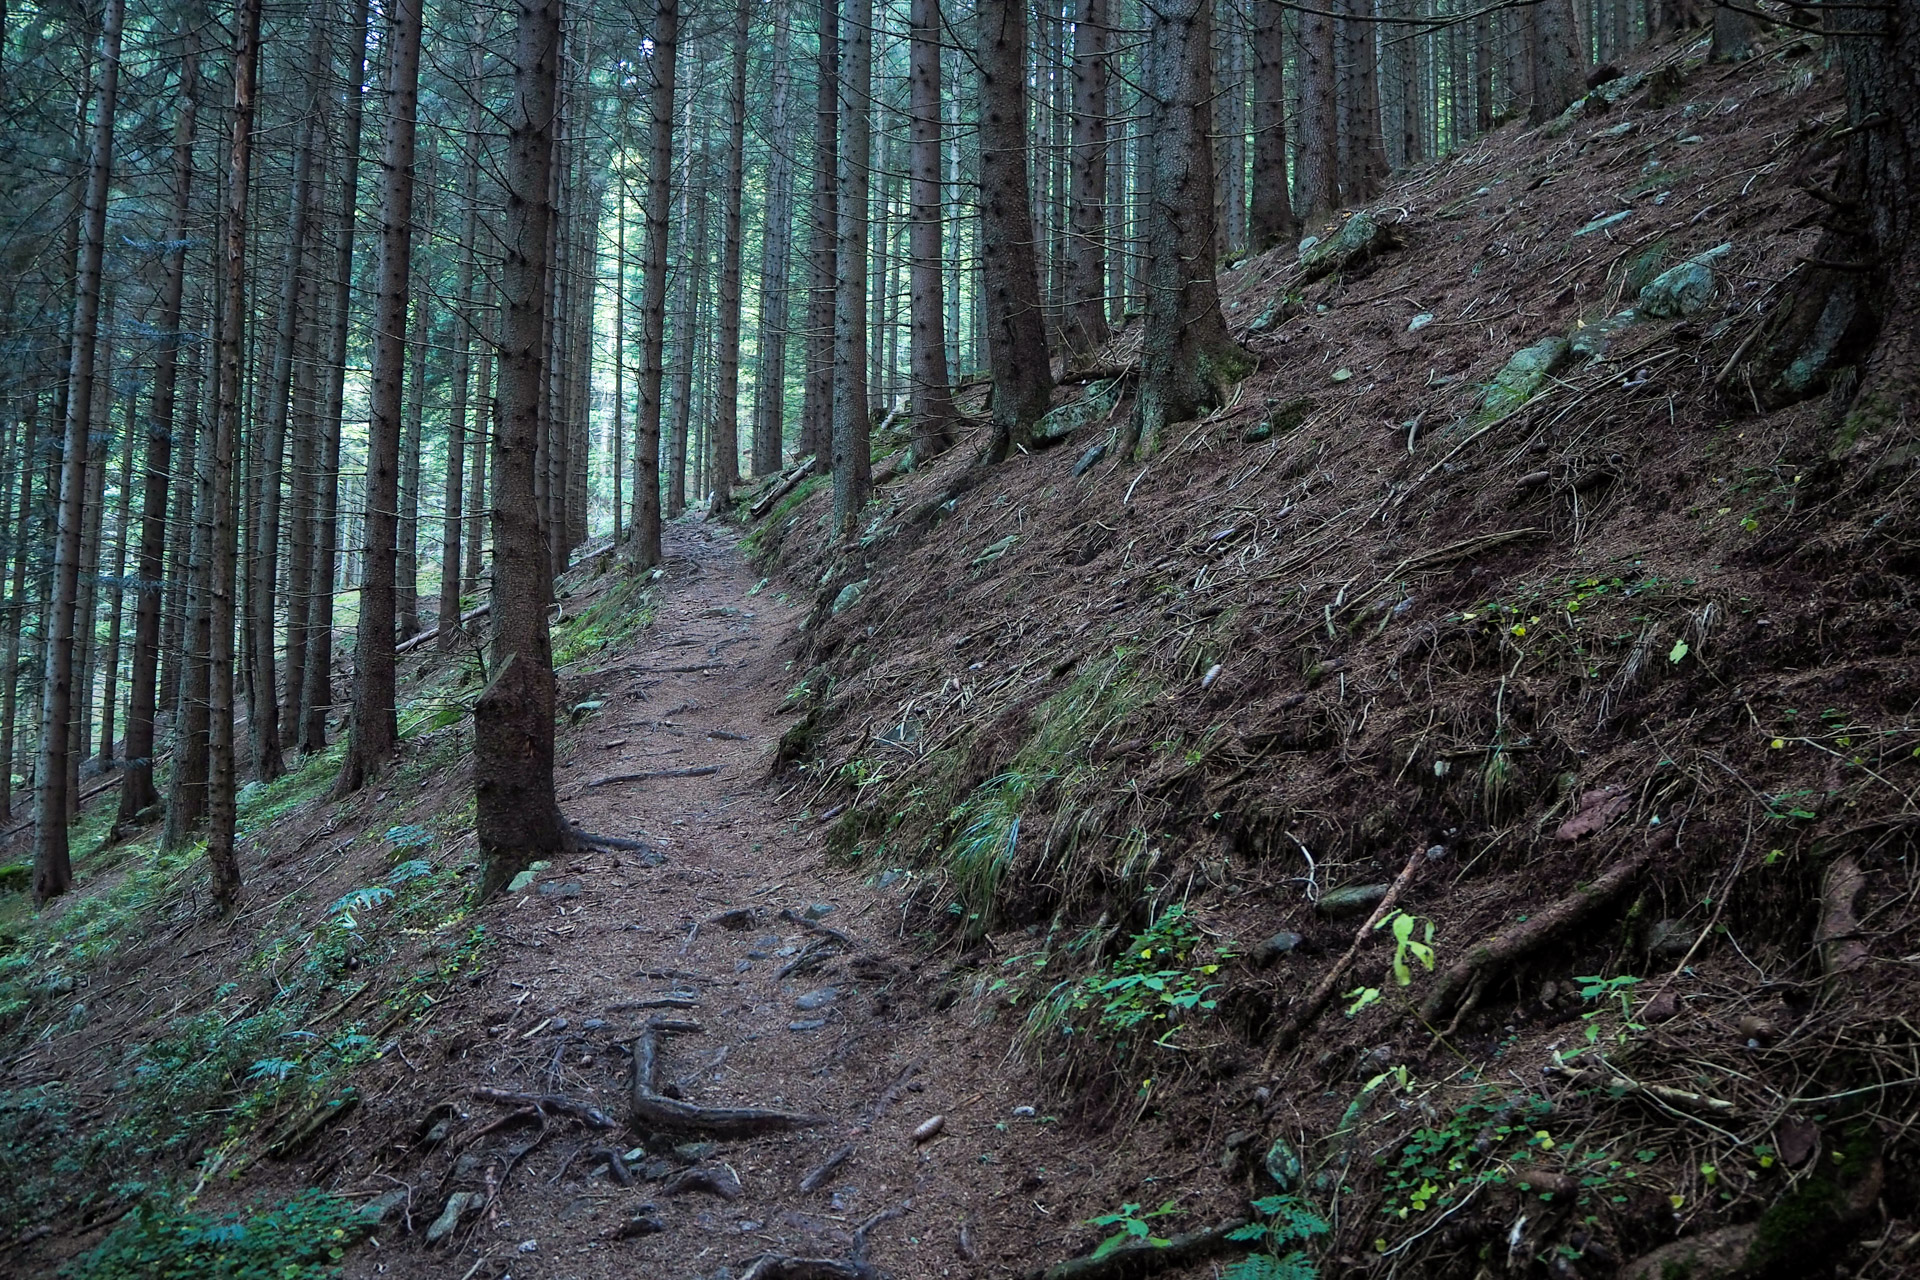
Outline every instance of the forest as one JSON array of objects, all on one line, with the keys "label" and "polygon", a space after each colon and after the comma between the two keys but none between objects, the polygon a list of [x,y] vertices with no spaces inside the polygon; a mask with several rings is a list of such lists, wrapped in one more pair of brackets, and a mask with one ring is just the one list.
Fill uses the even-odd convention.
[{"label": "forest", "polygon": [[1899,1276],[1920,1265],[1920,977],[1920,650],[1913,537],[1920,367],[1920,6],[1909,0],[674,0],[474,6],[407,0],[0,0],[0,671],[0,1273],[56,1276],[1129,1276]]}]

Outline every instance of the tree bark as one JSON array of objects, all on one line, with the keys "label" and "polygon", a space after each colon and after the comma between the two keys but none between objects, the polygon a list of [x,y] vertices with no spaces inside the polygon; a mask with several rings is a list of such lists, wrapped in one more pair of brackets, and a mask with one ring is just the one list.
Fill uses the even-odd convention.
[{"label": "tree bark", "polygon": [[840,48],[841,74],[838,106],[841,128],[835,195],[837,209],[835,251],[839,266],[834,319],[833,403],[831,453],[834,495],[833,526],[836,536],[849,537],[871,489],[867,375],[868,329],[868,250],[871,138],[872,0],[849,0],[842,23]]},{"label": "tree bark", "polygon": [[[1371,0],[1343,0],[1343,10],[1348,16],[1340,21],[1345,60],[1347,170],[1342,183],[1342,200],[1352,207],[1372,199],[1379,193],[1388,170],[1381,133],[1381,119],[1375,39]],[[1454,79],[1456,87],[1465,81],[1461,68],[1456,68]],[[1456,128],[1461,117],[1455,113]]]},{"label": "tree bark", "polygon": [[510,118],[506,255],[501,271],[500,419],[493,443],[493,680],[475,707],[476,832],[484,861],[480,897],[493,895],[536,858],[560,855],[573,847],[553,786],[555,685],[546,617],[552,586],[548,553],[538,517],[533,473],[546,379],[543,370],[548,234],[560,39],[560,0],[525,0],[517,13],[515,99]]},{"label": "tree bark", "polygon": [[381,236],[364,511],[363,561],[350,745],[334,790],[336,798],[348,794],[385,770],[396,754],[395,578],[404,377],[406,370],[415,139],[420,58],[422,0],[390,0],[386,97],[387,135],[382,178]]},{"label": "tree bark", "polygon": [[423,416],[426,393],[426,370],[433,318],[431,292],[425,289],[414,302],[414,312],[407,347],[407,388],[399,456],[399,499],[395,564],[395,641],[402,642],[420,634],[423,629],[419,613],[419,504]]},{"label": "tree bark", "polygon": [[306,753],[326,750],[326,721],[332,702],[332,654],[335,574],[339,534],[339,460],[344,410],[344,390],[352,291],[354,231],[357,210],[360,146],[364,116],[364,86],[370,15],[370,0],[353,0],[345,97],[345,119],[341,156],[341,210],[334,232],[333,299],[329,317],[331,325],[326,363],[328,380],[321,424],[320,458],[315,487],[315,543],[308,620],[308,654],[301,704],[300,747]]},{"label": "tree bark", "polygon": [[[695,362],[700,333],[700,304],[707,254],[707,193],[708,156],[704,138],[696,159],[691,153],[683,181],[680,220],[683,231],[681,246],[683,265],[680,275],[680,295],[675,316],[673,407],[668,431],[666,514],[669,518],[680,515],[688,504],[688,479]],[[698,490],[700,475],[695,454],[694,485]]]},{"label": "tree bark", "polygon": [[1253,114],[1254,148],[1249,238],[1251,251],[1259,253],[1299,238],[1299,224],[1293,213],[1288,171],[1284,69],[1285,54],[1284,9],[1279,0],[1254,0],[1256,23],[1253,39]]},{"label": "tree bark", "polygon": [[1222,404],[1226,385],[1244,374],[1245,357],[1229,338],[1216,291],[1211,253],[1214,242],[1211,155],[1207,137],[1211,0],[1142,0],[1148,24],[1142,76],[1145,139],[1147,290],[1140,387],[1121,453],[1130,456],[1142,442],[1156,450],[1169,424],[1190,419]]},{"label": "tree bark", "polygon": [[767,164],[765,228],[762,242],[761,285],[751,467],[757,477],[779,472],[783,456],[787,351],[790,334],[792,231],[795,184],[793,154],[798,142],[797,116],[789,107],[793,75],[790,52],[792,13],[791,0],[775,0],[769,120],[771,146]]},{"label": "tree bark", "polygon": [[4,657],[4,684],[0,686],[0,817],[11,818],[20,668],[20,641],[25,618],[27,571],[30,554],[29,532],[32,515],[33,483],[39,446],[39,396],[28,395],[20,429],[19,450],[14,471],[19,483],[17,517],[10,548],[10,577],[7,597]]},{"label": "tree bark", "polygon": [[1528,9],[1532,31],[1533,67],[1533,95],[1529,118],[1535,125],[1554,118],[1585,91],[1586,59],[1580,46],[1572,0],[1542,0]]},{"label": "tree bark", "polygon": [[652,35],[649,159],[644,207],[646,246],[643,270],[641,361],[635,447],[635,489],[633,497],[631,561],[635,569],[643,570],[658,565],[663,559],[659,476],[666,288],[678,29],[678,0],[659,0]]},{"label": "tree bark", "polygon": [[738,414],[742,297],[741,273],[743,229],[742,225],[748,28],[751,0],[736,0],[731,58],[731,80],[722,184],[722,249],[719,286],[719,319],[718,383],[711,432],[713,468],[712,485],[717,501],[723,505],[740,478]]},{"label": "tree bark", "polygon": [[980,145],[981,255],[984,276],[986,339],[993,380],[993,432],[986,460],[1002,461],[1014,445],[1033,446],[1033,428],[1049,407],[1053,383],[1044,327],[1028,181],[1027,21],[1025,0],[979,0],[977,44],[980,82]]},{"label": "tree bark", "polygon": [[[444,651],[452,646],[460,619],[464,481],[473,335],[474,281],[479,223],[479,174],[482,104],[477,96],[469,106],[466,122],[466,150],[461,179],[461,198],[464,211],[460,258],[455,283],[454,352],[447,435],[440,585],[436,646]],[[470,52],[469,75],[477,85],[484,74],[484,49],[477,39]]]},{"label": "tree bark", "polygon": [[1298,132],[1297,179],[1302,220],[1311,227],[1321,223],[1339,206],[1338,125],[1337,73],[1335,63],[1335,19],[1312,8],[1299,13],[1301,95]]},{"label": "tree bark", "polygon": [[[911,208],[910,245],[911,263],[910,308],[912,383],[911,413],[914,465],[922,465],[953,445],[957,414],[952,402],[946,345],[943,254],[941,24],[939,0],[913,0],[910,15]],[[1098,6],[1103,0],[1086,0]]]},{"label": "tree bark", "polygon": [[32,887],[37,906],[71,889],[72,877],[68,840],[68,764],[74,651],[84,494],[98,336],[107,207],[114,156],[115,123],[125,0],[107,0],[102,17],[100,55],[96,69],[94,118],[79,221],[79,240],[53,572],[54,579],[48,619],[38,768],[35,777],[35,830]]},{"label": "tree bark", "polygon": [[210,543],[208,609],[208,854],[214,902],[230,911],[242,887],[235,846],[234,612],[236,529],[233,513],[233,463],[241,432],[243,342],[247,312],[246,271],[247,220],[261,11],[261,0],[241,0],[233,62],[234,102],[230,135],[225,234],[225,300],[220,320],[216,411],[212,438],[209,501]]},{"label": "tree bark", "polygon": [[839,0],[820,0],[817,33],[817,96],[813,162],[814,187],[811,211],[810,280],[806,342],[806,367],[802,408],[800,453],[816,457],[816,466],[824,470],[831,453],[837,230],[836,180],[838,165]]},{"label": "tree bark", "polygon": [[1234,7],[1223,1],[1217,5],[1212,100],[1213,132],[1217,153],[1215,190],[1217,243],[1215,257],[1222,260],[1243,252],[1246,247],[1246,61],[1246,38],[1233,20]]},{"label": "tree bark", "polygon": [[1065,277],[1065,337],[1070,356],[1076,363],[1089,364],[1108,338],[1106,315],[1106,197],[1108,158],[1108,63],[1111,41],[1107,0],[1078,0],[1071,74],[1073,99],[1069,231]]}]

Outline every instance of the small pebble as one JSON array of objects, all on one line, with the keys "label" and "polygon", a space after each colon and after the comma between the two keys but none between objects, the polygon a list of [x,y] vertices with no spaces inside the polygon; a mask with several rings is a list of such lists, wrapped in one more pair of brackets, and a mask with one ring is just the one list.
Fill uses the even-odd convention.
[{"label": "small pebble", "polygon": [[1445,860],[1448,855],[1448,848],[1443,844],[1435,844],[1428,847],[1425,852],[1425,859],[1430,862],[1439,862]]},{"label": "small pebble", "polygon": [[1011,1114],[1017,1118],[1030,1118],[1036,1116],[1036,1111],[1034,1107],[1026,1105],[1014,1107]]},{"label": "small pebble", "polygon": [[538,1252],[537,1240],[529,1239],[518,1244],[518,1252],[528,1254]]},{"label": "small pebble", "polygon": [[569,1025],[569,1020],[564,1017],[556,1017],[550,1020],[550,1029],[557,1031],[562,1031],[567,1029]]},{"label": "small pebble", "polygon": [[805,909],[804,914],[810,920],[821,920],[832,914],[836,908],[832,903],[817,902],[810,905]]},{"label": "small pebble", "polygon": [[809,1019],[790,1022],[789,1027],[790,1031],[799,1032],[813,1031],[823,1028],[826,1024],[826,1019]]},{"label": "small pebble", "polygon": [[584,1031],[591,1031],[603,1029],[609,1025],[605,1019],[595,1018],[590,1018],[583,1021],[581,1028]]},{"label": "small pebble", "polygon": [[752,964],[750,960],[743,959],[736,963],[735,970],[736,974],[743,974],[747,972],[752,968]]},{"label": "small pebble", "polygon": [[825,987],[803,994],[795,1000],[795,1008],[805,1011],[818,1010],[833,1002],[837,998],[838,992],[834,987]]}]

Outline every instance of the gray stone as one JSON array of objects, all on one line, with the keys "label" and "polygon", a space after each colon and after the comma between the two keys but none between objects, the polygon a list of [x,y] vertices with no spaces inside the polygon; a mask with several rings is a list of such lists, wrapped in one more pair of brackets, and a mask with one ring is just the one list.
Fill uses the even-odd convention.
[{"label": "gray stone", "polygon": [[1316,904],[1315,909],[1321,915],[1330,918],[1338,918],[1359,914],[1368,910],[1380,902],[1389,890],[1388,884],[1348,886],[1325,893]]},{"label": "gray stone", "polygon": [[404,1189],[385,1193],[377,1197],[361,1208],[357,1216],[362,1223],[372,1226],[378,1226],[397,1216],[400,1210],[404,1208],[409,1198],[409,1193]]},{"label": "gray stone", "polygon": [[427,1244],[433,1245],[451,1234],[465,1214],[480,1207],[484,1202],[484,1195],[477,1192],[456,1191],[450,1195],[441,1213],[427,1229],[425,1239]]},{"label": "gray stone", "polygon": [[1393,236],[1372,211],[1361,210],[1353,213],[1330,238],[1302,249],[1300,259],[1304,282],[1310,282],[1328,274],[1360,263],[1395,244]]},{"label": "gray stone", "polygon": [[1727,242],[1696,256],[1658,275],[1640,291],[1636,309],[1643,317],[1662,319],[1690,316],[1703,308],[1712,297],[1715,283],[1713,263],[1730,251],[1732,246]]},{"label": "gray stone", "polygon": [[836,988],[829,986],[805,993],[794,1000],[794,1008],[805,1011],[813,1011],[821,1009],[834,1002],[839,994]]},{"label": "gray stone", "polygon": [[817,921],[824,919],[835,911],[835,906],[829,903],[817,902],[810,905],[805,909],[804,914],[808,919]]},{"label": "gray stone", "polygon": [[1073,473],[1077,477],[1082,475],[1088,470],[1099,463],[1106,456],[1108,447],[1104,441],[1095,444],[1085,451],[1077,461]]},{"label": "gray stone", "polygon": [[1299,1156],[1283,1138],[1276,1138],[1267,1152],[1263,1163],[1266,1171],[1281,1192],[1287,1192],[1297,1184],[1301,1174],[1302,1166]]},{"label": "gray stone", "polygon": [[1542,389],[1554,372],[1564,365],[1571,351],[1568,339],[1554,336],[1542,340],[1514,354],[1489,385],[1483,397],[1483,407],[1491,413],[1501,413],[1525,403]]},{"label": "gray stone", "polygon": [[1594,359],[1603,357],[1613,337],[1636,322],[1639,317],[1635,310],[1629,309],[1590,324],[1580,324],[1570,336],[1569,349],[1571,355],[1583,359]]},{"label": "gray stone", "polygon": [[1633,211],[1629,209],[1595,218],[1573,233],[1576,238],[1613,227],[1629,218]]},{"label": "gray stone", "polygon": [[1256,963],[1263,966],[1269,965],[1298,948],[1304,939],[1300,934],[1289,931],[1281,931],[1257,945],[1250,954]]},{"label": "gray stone", "polygon": [[830,615],[836,616],[857,603],[865,593],[871,579],[861,579],[842,588],[830,607]]},{"label": "gray stone", "polygon": [[1676,959],[1684,955],[1692,948],[1698,932],[1679,919],[1670,918],[1657,921],[1648,932],[1648,949],[1654,957]]},{"label": "gray stone", "polygon": [[544,882],[538,885],[538,895],[567,899],[580,897],[583,892],[583,885],[579,880],[562,882]]},{"label": "gray stone", "polygon": [[1272,302],[1250,326],[1250,333],[1264,335],[1274,331],[1291,319],[1304,313],[1304,305],[1297,297],[1286,295]]},{"label": "gray stone", "polygon": [[1434,322],[1435,317],[1433,313],[1423,311],[1413,316],[1410,320],[1407,327],[1407,332],[1415,332]]},{"label": "gray stone", "polygon": [[823,1018],[792,1021],[789,1025],[789,1030],[795,1032],[809,1032],[824,1028],[827,1024],[827,1020]]}]

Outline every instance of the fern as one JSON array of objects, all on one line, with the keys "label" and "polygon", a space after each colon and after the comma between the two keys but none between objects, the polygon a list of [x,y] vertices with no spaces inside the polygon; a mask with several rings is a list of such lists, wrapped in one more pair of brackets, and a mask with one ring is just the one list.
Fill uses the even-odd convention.
[{"label": "fern", "polygon": [[1253,1254],[1230,1265],[1223,1274],[1223,1280],[1318,1280],[1319,1274],[1315,1265],[1303,1252],[1295,1251],[1278,1258],[1268,1254]]},{"label": "fern", "polygon": [[1303,1250],[1295,1249],[1281,1254],[1288,1244],[1301,1243],[1330,1232],[1329,1224],[1295,1195],[1272,1195],[1253,1201],[1253,1209],[1268,1221],[1251,1223],[1232,1232],[1228,1238],[1241,1242],[1259,1242],[1262,1250],[1238,1261],[1224,1273],[1223,1280],[1319,1280],[1318,1268]]}]

